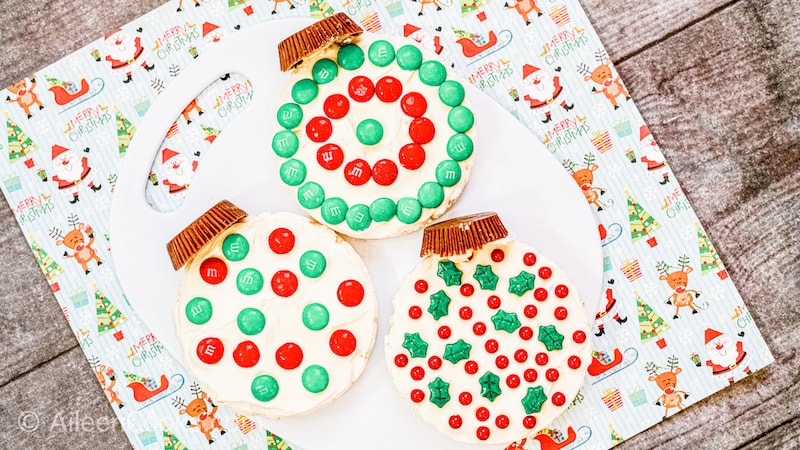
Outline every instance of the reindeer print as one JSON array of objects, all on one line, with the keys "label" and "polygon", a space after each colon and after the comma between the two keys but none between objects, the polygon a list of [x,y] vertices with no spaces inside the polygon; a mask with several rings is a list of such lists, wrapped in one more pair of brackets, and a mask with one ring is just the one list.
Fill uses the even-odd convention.
[{"label": "reindeer print", "polygon": [[278,10],[278,4],[283,2],[287,2],[289,5],[289,9],[295,9],[296,7],[292,2],[291,0],[273,0],[274,4],[274,8],[272,12],[270,13],[274,15],[278,13],[277,8]]},{"label": "reindeer print", "polygon": [[[72,258],[80,264],[86,275],[91,272],[88,267],[88,262],[95,261],[98,267],[103,263],[96,251],[92,246],[95,240],[92,227],[81,222],[77,215],[73,214],[68,217],[68,222],[74,228],[65,234],[59,229],[54,227],[50,231],[51,238],[56,239],[56,245],[63,245],[69,249],[64,252],[65,258]],[[86,242],[87,236],[89,240]]]},{"label": "reindeer print", "polygon": [[670,272],[671,268],[668,264],[663,261],[658,262],[656,267],[660,273],[659,279],[665,281],[673,291],[666,301],[667,304],[674,305],[676,309],[673,318],[678,319],[681,307],[688,307],[692,310],[692,314],[697,314],[698,311],[694,304],[696,298],[700,296],[700,292],[687,289],[688,281],[688,274],[693,270],[689,263],[689,257],[683,254],[678,261],[680,269]]},{"label": "reindeer print", "polygon": [[125,405],[119,397],[118,393],[114,390],[116,383],[116,375],[113,369],[109,366],[101,364],[99,357],[93,356],[89,361],[102,388],[109,402],[117,405],[118,409],[122,409]]},{"label": "reindeer print", "polygon": [[525,21],[526,25],[530,25],[531,23],[529,16],[532,12],[536,12],[537,16],[542,16],[543,14],[541,10],[537,5],[536,0],[515,0],[515,4],[511,5],[507,2],[503,5],[505,9],[514,9],[522,18]]},{"label": "reindeer print", "polygon": [[412,0],[412,1],[421,3],[420,4],[420,11],[418,12],[418,16],[422,16],[425,5],[430,4],[434,4],[432,5],[436,6],[436,10],[438,11],[442,10],[442,6],[440,4],[437,0]]},{"label": "reindeer print", "polygon": [[187,125],[192,122],[190,115],[191,111],[197,111],[198,115],[203,115],[204,111],[199,105],[196,98],[195,98],[186,106],[182,112],[182,116],[186,121]]},{"label": "reindeer print", "polygon": [[683,409],[682,403],[690,395],[686,391],[680,390],[676,390],[677,376],[683,370],[678,367],[678,358],[674,355],[667,360],[668,370],[659,374],[660,367],[652,362],[648,362],[645,367],[650,375],[648,381],[654,381],[662,393],[654,404],[662,406],[665,408],[664,420],[668,417],[670,409],[677,408],[679,411]]},{"label": "reindeer print", "polygon": [[[187,414],[190,418],[185,425],[189,428],[197,428],[203,434],[210,444],[216,441],[212,437],[211,433],[216,429],[220,431],[219,435],[223,435],[227,432],[220,423],[219,419],[215,417],[218,408],[213,401],[200,387],[197,383],[193,383],[190,389],[195,398],[187,405],[182,397],[177,396],[173,398],[173,405],[179,409],[179,415]],[[210,405],[211,408],[210,413],[208,408]]]},{"label": "reindeer print", "polygon": [[590,153],[584,156],[584,162],[585,168],[576,169],[577,165],[569,159],[563,161],[562,164],[571,174],[574,179],[581,189],[588,203],[596,207],[597,211],[601,211],[605,208],[613,206],[613,200],[609,200],[605,202],[601,201],[601,196],[605,194],[605,189],[597,186],[593,186],[594,177],[594,173],[599,167],[595,162],[595,157]]},{"label": "reindeer print", "polygon": [[35,77],[30,78],[31,85],[28,87],[26,78],[8,87],[7,90],[16,97],[7,96],[6,101],[8,103],[16,103],[23,111],[29,119],[33,116],[32,115],[30,108],[35,105],[41,110],[44,106],[38,96],[34,91],[37,84]]},{"label": "reindeer print", "polygon": [[614,76],[613,65],[611,61],[607,56],[604,50],[600,50],[594,54],[600,65],[591,70],[585,63],[581,63],[578,67],[578,72],[583,75],[585,81],[592,81],[600,87],[599,91],[596,85],[592,87],[592,92],[596,94],[603,94],[610,102],[615,110],[619,108],[617,99],[620,95],[624,96],[625,100],[630,100],[630,96],[623,84],[619,75]]}]

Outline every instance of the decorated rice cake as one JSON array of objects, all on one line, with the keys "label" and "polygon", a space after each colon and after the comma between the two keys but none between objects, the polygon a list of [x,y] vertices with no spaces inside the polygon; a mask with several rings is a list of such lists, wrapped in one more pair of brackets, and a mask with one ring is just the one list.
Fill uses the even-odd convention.
[{"label": "decorated rice cake", "polygon": [[[442,214],[454,203],[466,184],[472,164],[475,138],[474,116],[463,86],[434,54],[420,48],[412,41],[397,37],[360,34],[360,28],[343,14],[336,14],[290,37],[279,48],[284,69],[291,70],[289,82],[278,103],[272,149],[280,160],[279,176],[292,190],[301,206],[320,222],[343,234],[359,238],[380,238],[400,235],[420,228]],[[314,37],[320,40],[316,46],[307,44]]]},{"label": "decorated rice cake", "polygon": [[567,409],[581,387],[590,358],[589,325],[581,298],[565,274],[531,247],[510,237],[496,214],[488,213],[455,219],[426,227],[423,239],[423,259],[409,274],[396,294],[386,344],[387,363],[397,388],[423,420],[457,440],[470,443],[507,444],[532,435]]},{"label": "decorated rice cake", "polygon": [[242,412],[258,414],[270,418],[281,418],[309,413],[330,403],[349,389],[365,368],[375,337],[377,308],[374,289],[364,264],[353,248],[332,231],[306,218],[290,213],[264,214],[245,220],[246,214],[229,202],[220,202],[167,244],[176,270],[184,267],[174,314],[177,337],[184,352],[186,366],[216,401]]}]

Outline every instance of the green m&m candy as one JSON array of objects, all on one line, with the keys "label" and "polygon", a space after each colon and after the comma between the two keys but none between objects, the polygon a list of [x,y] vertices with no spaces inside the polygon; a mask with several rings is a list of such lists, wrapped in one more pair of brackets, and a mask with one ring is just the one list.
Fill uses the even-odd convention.
[{"label": "green m&m candy", "polygon": [[311,79],[303,79],[296,82],[293,86],[291,92],[292,99],[297,103],[304,105],[309,103],[317,97],[319,90],[317,83]]},{"label": "green m&m candy", "polygon": [[224,256],[231,261],[241,261],[246,257],[249,251],[249,241],[243,236],[236,233],[232,233],[225,238],[222,244],[222,251]]},{"label": "green m&m candy", "polygon": [[397,63],[403,70],[417,70],[420,66],[422,62],[422,53],[416,46],[408,44],[398,49],[395,56],[396,56]]},{"label": "green m&m candy", "polygon": [[424,182],[418,191],[418,201],[421,206],[427,208],[434,208],[440,206],[444,199],[444,192],[442,187],[439,183],[433,182]]},{"label": "green m&m candy", "polygon": [[458,163],[452,160],[446,160],[439,163],[436,168],[436,177],[438,184],[448,187],[455,185],[461,178],[461,169]]},{"label": "green m&m candy", "polygon": [[450,137],[446,147],[448,155],[455,161],[462,161],[468,158],[472,155],[474,147],[472,139],[468,136],[462,133],[457,133]]},{"label": "green m&m candy", "polygon": [[301,123],[303,116],[303,112],[301,107],[295,103],[286,103],[279,107],[277,114],[278,123],[283,127],[287,129],[291,129],[296,127]]},{"label": "green m&m candy", "polygon": [[259,333],[264,329],[265,323],[265,318],[262,312],[255,308],[246,308],[241,310],[237,317],[237,324],[240,331],[246,335],[251,336]]},{"label": "green m&m candy", "polygon": [[318,84],[326,84],[334,80],[338,74],[338,67],[336,63],[329,59],[325,58],[317,61],[312,68],[312,76]]},{"label": "green m&m candy", "polygon": [[299,147],[299,140],[296,134],[289,130],[283,130],[276,133],[273,137],[272,144],[272,148],[276,155],[285,158],[293,156],[297,151]]},{"label": "green m&m candy", "polygon": [[357,44],[349,44],[340,48],[337,55],[337,60],[339,65],[346,70],[357,70],[364,62],[365,58],[363,50]]},{"label": "green m&m candy", "polygon": [[459,105],[463,102],[465,95],[465,91],[462,84],[453,80],[446,80],[439,86],[438,93],[439,99],[448,106],[454,107]]},{"label": "green m&m candy", "polygon": [[319,393],[326,389],[329,383],[329,376],[327,370],[323,367],[319,365],[311,365],[305,369],[301,377],[302,383],[305,389],[313,393]]},{"label": "green m&m candy", "polygon": [[325,193],[323,187],[315,182],[311,181],[306,183],[298,189],[297,198],[301,206],[307,209],[314,209],[319,207],[325,199]]},{"label": "green m&m candy", "polygon": [[380,122],[374,119],[365,119],[358,124],[356,130],[356,137],[362,144],[369,145],[375,145],[382,139],[384,132],[383,127]]},{"label": "green m&m candy", "polygon": [[263,276],[257,269],[251,268],[247,268],[242,270],[241,270],[237,276],[236,282],[237,288],[242,294],[249,295],[254,295],[262,290],[264,282]]},{"label": "green m&m candy", "polygon": [[185,308],[185,312],[188,320],[193,324],[200,325],[207,323],[211,318],[213,310],[212,304],[208,299],[201,297],[196,297],[188,302]]},{"label": "green m&m candy", "polygon": [[324,329],[329,324],[329,313],[327,308],[323,305],[319,303],[311,303],[305,307],[302,313],[302,320],[304,325],[310,330],[317,331]]},{"label": "green m&m candy", "polygon": [[277,381],[274,377],[264,374],[266,375],[260,375],[254,378],[251,384],[251,393],[258,401],[267,402],[274,399],[278,395],[279,389],[279,385]]},{"label": "green m&m candy", "polygon": [[396,214],[398,219],[402,222],[408,224],[412,224],[420,218],[422,210],[420,203],[416,198],[404,197],[397,202],[397,209]]},{"label": "green m&m candy", "polygon": [[296,186],[300,184],[305,180],[306,174],[306,167],[304,163],[296,159],[290,159],[282,164],[279,171],[281,180],[286,184],[290,186]]},{"label": "green m&m candy", "polygon": [[385,40],[377,40],[371,44],[368,50],[368,57],[373,64],[379,67],[384,67],[390,64],[395,59],[395,50],[391,43]]},{"label": "green m&m candy", "polygon": [[431,86],[440,86],[445,80],[447,75],[445,66],[440,62],[433,60],[429,60],[422,63],[419,68],[419,79],[425,84]]},{"label": "green m&m candy", "polygon": [[348,207],[346,203],[342,198],[335,197],[324,200],[320,208],[320,212],[323,219],[329,224],[336,225],[344,221],[347,213]]},{"label": "green m&m candy", "polygon": [[455,131],[461,133],[465,132],[472,128],[474,121],[474,117],[472,112],[469,108],[459,105],[460,106],[453,107],[448,114],[448,125]]},{"label": "green m&m candy", "polygon": [[325,271],[327,263],[324,255],[320,252],[316,250],[309,250],[301,255],[299,263],[301,273],[309,278],[318,278]]},{"label": "green m&m candy", "polygon": [[369,214],[371,218],[377,222],[383,222],[391,220],[396,214],[396,205],[394,201],[388,198],[382,197],[373,201],[369,208]]},{"label": "green m&m candy", "polygon": [[362,231],[366,229],[370,226],[372,219],[370,216],[370,208],[362,204],[356,204],[349,208],[346,215],[346,220],[349,227],[355,231]]}]

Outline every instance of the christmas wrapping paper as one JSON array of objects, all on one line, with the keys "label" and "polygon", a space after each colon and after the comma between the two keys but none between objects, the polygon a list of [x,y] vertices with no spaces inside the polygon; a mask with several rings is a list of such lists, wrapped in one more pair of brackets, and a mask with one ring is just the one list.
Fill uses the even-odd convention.
[{"label": "christmas wrapping paper", "polygon": [[[247,417],[215,404],[136,316],[116,278],[111,257],[113,237],[108,234],[110,203],[116,177],[136,128],[158,94],[210,46],[229,35],[263,21],[294,17],[321,18],[342,10],[369,31],[404,35],[437,52],[459,75],[499,103],[526,126],[576,180],[596,218],[603,247],[605,292],[593,325],[593,355],[584,386],[568,412],[517,448],[609,448],[774,361],[735,287],[577,0],[500,1],[480,0],[473,3],[354,0],[258,2],[243,0],[175,0],[108,34],[62,60],[5,89],[2,119],[9,139],[0,141],[0,186],[98,380],[135,448],[204,448],[213,440],[217,449],[290,448],[288,443]],[[239,74],[230,74],[207,88],[175,120],[144,183],[151,206],[164,211],[177,207],[190,187],[192,175],[215,139],[253,99],[252,85]],[[186,413],[198,407],[207,411],[203,419]]]}]

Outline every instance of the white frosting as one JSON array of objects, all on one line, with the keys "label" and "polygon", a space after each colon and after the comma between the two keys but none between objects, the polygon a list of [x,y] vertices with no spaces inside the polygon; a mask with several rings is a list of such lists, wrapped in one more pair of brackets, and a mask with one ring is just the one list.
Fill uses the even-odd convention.
[{"label": "white frosting", "polygon": [[[536,430],[547,427],[553,419],[567,409],[583,384],[584,374],[590,361],[590,326],[577,290],[559,269],[529,246],[507,238],[489,244],[471,254],[449,258],[463,272],[461,282],[471,284],[475,290],[471,296],[461,295],[459,285],[449,286],[437,274],[439,261],[447,260],[434,255],[425,258],[409,274],[394,298],[389,334],[386,339],[386,357],[395,385],[416,412],[440,431],[459,441],[482,444],[507,444],[535,434]],[[527,415],[521,402],[529,387],[541,386],[547,398],[538,413],[530,414],[536,418],[535,428],[529,429],[522,424]],[[468,359],[477,363],[479,370],[472,376],[465,371],[466,359],[454,364],[443,358],[446,344],[456,343],[460,338],[472,345]],[[527,341],[521,338],[518,329],[511,333],[495,329],[491,319],[499,310],[516,313],[522,327],[533,328],[533,337]],[[522,270],[535,276],[534,288],[545,288],[549,294],[545,301],[535,300],[533,289],[520,297],[509,292],[509,279],[519,275]],[[540,325],[553,325],[563,337],[563,349],[550,351],[538,339]],[[449,383],[450,400],[440,408],[430,401],[429,384],[438,377]],[[482,396],[479,378],[488,371],[500,377],[501,394],[492,401]],[[431,303],[430,296],[442,289],[451,299],[447,315],[437,320],[427,311]],[[473,276],[478,264],[488,265],[499,278],[495,291],[483,290]],[[418,333],[428,345],[425,358],[413,358],[403,344],[406,333]],[[426,370],[424,378],[416,382],[409,374],[416,365]],[[498,341],[499,350],[491,355],[485,350],[485,343],[489,338]],[[513,373],[520,377],[520,386],[511,389],[506,383],[506,378]],[[475,417],[478,407],[489,408],[489,419],[481,422]],[[496,427],[495,418],[501,414],[508,417],[509,425],[504,430]],[[563,392],[566,402],[561,406],[555,406],[551,400],[554,392]],[[459,395],[462,391],[472,393],[472,402],[466,407],[459,402]],[[527,382],[522,374],[529,368],[535,369],[539,377],[533,382]],[[434,355],[442,358],[441,369],[432,370],[427,361]],[[500,309],[490,309],[487,300],[492,294],[501,298]],[[443,325],[449,326],[453,334],[447,339],[440,338],[436,331]],[[559,305],[567,308],[568,317],[558,321],[553,313]],[[459,317],[459,309],[468,305],[474,314],[468,321]],[[426,399],[418,403],[411,401],[412,389],[421,389]],[[546,380],[546,370],[556,368],[560,374],[555,383]],[[408,310],[413,306],[422,307],[422,318],[412,320]],[[557,298],[554,290],[559,285],[565,285],[570,291],[565,298]],[[473,325],[479,321],[486,325],[486,333],[478,337],[473,331]],[[476,431],[479,426],[489,427],[489,439],[479,440]],[[502,262],[492,262],[491,254],[493,249],[500,249],[505,253]],[[536,263],[532,266],[523,264],[523,256],[529,252],[536,254]],[[504,370],[497,367],[496,356],[507,356],[510,364]],[[533,304],[538,311],[534,318],[525,317],[524,306]],[[544,351],[550,359],[545,366],[537,364],[535,355]],[[426,280],[429,288],[422,294],[415,290],[416,280]],[[462,424],[457,430],[448,425],[452,415],[461,416]],[[527,360],[522,363],[515,360],[515,353],[519,348],[527,351]],[[578,369],[568,368],[568,358],[574,355],[581,359]],[[408,364],[401,368],[394,363],[398,353],[408,357]],[[544,266],[552,268],[552,276],[545,280],[537,273]],[[573,333],[579,330],[587,336],[582,344],[573,342]]]},{"label": "white frosting", "polygon": [[[184,352],[186,365],[215,401],[230,406],[239,412],[257,414],[270,418],[278,418],[307,414],[330,403],[345,392],[363,371],[375,339],[377,306],[375,292],[365,265],[351,246],[330,230],[303,217],[289,213],[260,214],[235,225],[205,246],[187,265],[180,285],[174,315],[177,335]],[[264,330],[253,336],[245,335],[237,326],[237,317],[242,308],[258,308],[266,318]],[[299,269],[299,257],[308,250],[317,250],[326,257],[327,266],[319,278],[307,278]],[[201,262],[213,256],[226,262],[228,273],[224,281],[216,285],[207,284],[200,276],[199,269]],[[237,290],[237,274],[244,268],[256,268],[264,277],[264,288],[255,295],[244,295]],[[312,393],[304,388],[301,379],[304,369],[311,365],[320,365],[327,370],[330,382],[321,393]],[[329,311],[329,324],[321,330],[314,331],[304,326],[301,313],[309,303],[322,303]],[[257,400],[251,392],[251,382],[257,375],[272,375],[278,381],[279,393],[274,399],[264,402]],[[230,261],[225,258],[221,246],[224,239],[235,232],[249,240],[249,252],[242,261]],[[186,304],[197,296],[211,300],[213,308],[211,319],[202,325],[195,325],[187,319]],[[356,336],[356,351],[345,357],[335,355],[328,344],[332,331],[346,329]],[[224,343],[223,358],[214,364],[203,363],[197,356],[197,344],[206,337],[217,337]],[[276,350],[288,341],[299,345],[304,353],[300,367],[289,370],[280,367],[276,361]],[[341,282],[352,279],[359,282],[365,290],[363,301],[357,306],[346,307],[337,298],[337,288]],[[277,255],[269,248],[267,238],[274,229],[285,227],[293,232],[296,240],[293,249],[287,254]],[[272,275],[280,270],[290,270],[298,278],[298,289],[290,297],[280,297],[274,293],[271,284]],[[243,368],[235,363],[232,354],[238,344],[249,339],[259,347],[260,359],[254,367]]]},{"label": "white frosting", "polygon": [[[438,86],[428,86],[420,81],[417,70],[411,71],[400,68],[395,61],[382,68],[371,63],[367,55],[368,48],[373,41],[382,40],[390,41],[396,51],[404,45],[417,46],[416,42],[398,37],[366,33],[352,41],[364,49],[365,61],[361,68],[351,71],[339,67],[338,76],[331,82],[319,85],[319,93],[315,99],[302,107],[303,119],[299,126],[293,129],[300,139],[299,149],[292,157],[305,163],[307,174],[304,182],[315,181],[325,189],[325,198],[340,197],[350,206],[360,203],[369,206],[375,199],[386,197],[396,201],[404,197],[416,198],[419,187],[426,181],[436,182],[435,169],[441,161],[450,159],[445,148],[449,139],[455,132],[448,125],[447,118],[451,108],[440,101],[438,95]],[[412,143],[408,131],[412,118],[402,112],[399,100],[386,104],[375,96],[367,102],[357,102],[348,96],[348,84],[356,76],[366,76],[375,83],[384,76],[392,76],[401,81],[404,95],[410,92],[420,92],[427,99],[427,109],[424,116],[434,123],[436,132],[432,141],[422,145],[426,154],[424,165],[415,170],[404,169],[399,163],[398,154],[403,145]],[[459,162],[462,174],[459,182],[450,187],[444,187],[444,201],[437,208],[422,208],[422,215],[415,223],[405,224],[395,217],[385,222],[374,222],[364,231],[355,231],[348,226],[346,221],[336,225],[329,224],[322,219],[319,207],[308,211],[317,221],[329,226],[339,233],[358,238],[369,239],[398,236],[417,230],[440,216],[456,201],[468,180],[475,149],[471,157]],[[344,152],[344,163],[336,170],[326,170],[317,163],[317,151],[324,143],[311,142],[305,131],[310,118],[325,116],[323,109],[324,99],[333,94],[342,94],[348,98],[350,106],[348,114],[343,119],[332,119],[333,133],[329,141],[338,144]],[[362,186],[350,185],[343,176],[346,163],[360,158],[368,162],[371,168],[377,160],[390,159],[398,165],[398,177],[390,186],[381,186],[372,179]],[[316,61],[325,58],[337,62],[338,45],[332,45],[308,58],[294,70],[278,104],[294,103],[290,91],[296,81],[307,78],[313,79],[311,71]],[[382,124],[384,132],[382,140],[376,145],[368,146],[358,142],[355,131],[357,125],[366,118],[376,119]],[[418,47],[422,53],[423,61],[438,60],[438,56],[424,48]],[[465,134],[477,143],[474,124]],[[454,79],[454,73],[446,66],[448,80]],[[461,105],[473,109],[466,96]],[[276,123],[274,132],[285,129]],[[299,186],[290,188],[295,196]]]}]

